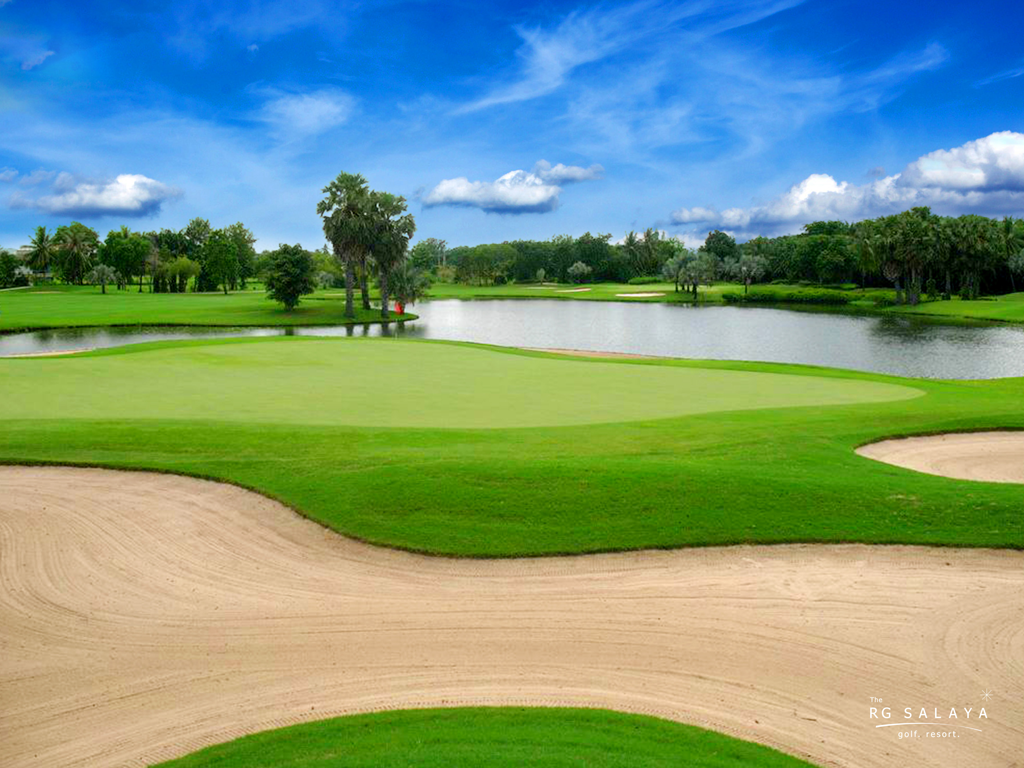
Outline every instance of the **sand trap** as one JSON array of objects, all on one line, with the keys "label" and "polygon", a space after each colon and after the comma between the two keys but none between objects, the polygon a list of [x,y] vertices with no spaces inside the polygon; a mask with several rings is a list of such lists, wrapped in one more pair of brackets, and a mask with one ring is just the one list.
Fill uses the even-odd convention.
[{"label": "sand trap", "polygon": [[578,357],[604,358],[615,359],[672,359],[663,357],[618,352],[585,350],[558,348],[519,348],[528,351],[546,352]]},{"label": "sand trap", "polygon": [[6,359],[10,357],[58,357],[67,354],[79,354],[82,352],[92,352],[96,347],[87,347],[84,349],[63,349],[53,352],[24,352],[21,354],[0,354],[0,359]]},{"label": "sand trap", "polygon": [[[275,502],[231,486],[167,475],[83,469],[0,467],[0,764],[8,767],[143,765],[254,731],[341,714],[387,708],[463,705],[580,705],[652,714],[716,729],[834,766],[1011,766],[1024,754],[1024,611],[1024,552],[897,547],[829,546],[742,547],[530,560],[482,561],[429,558],[358,545],[305,520]],[[987,706],[988,721],[954,741],[898,741],[894,728],[875,729],[868,718],[869,695],[895,706]],[[987,704],[978,698],[985,688],[996,693]]]},{"label": "sand trap", "polygon": [[959,433],[888,440],[874,443],[857,448],[857,453],[868,458],[921,472],[958,479],[1007,483],[1024,483],[1024,432],[997,432]]},{"label": "sand trap", "polygon": [[554,292],[561,293],[575,293],[588,292],[592,290],[591,288],[576,288],[572,289],[561,289]]},{"label": "sand trap", "polygon": [[659,297],[667,295],[663,292],[640,292],[638,293],[622,293],[616,294],[617,297],[634,298],[640,298]]}]

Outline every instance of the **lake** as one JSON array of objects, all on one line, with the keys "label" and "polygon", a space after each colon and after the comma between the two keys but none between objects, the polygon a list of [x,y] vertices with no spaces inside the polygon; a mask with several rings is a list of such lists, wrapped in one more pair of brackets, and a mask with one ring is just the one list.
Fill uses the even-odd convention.
[{"label": "lake", "polygon": [[0,336],[0,355],[108,347],[145,341],[240,336],[315,335],[328,336],[380,336],[458,340],[508,346],[547,347],[622,352],[673,357],[750,360],[819,365],[917,377],[946,378],[989,378],[1024,375],[1024,327],[974,324],[952,325],[916,317],[866,316],[759,308],[529,299],[525,300],[429,301],[413,308],[421,319],[405,324],[282,328],[142,327],[65,329]]}]

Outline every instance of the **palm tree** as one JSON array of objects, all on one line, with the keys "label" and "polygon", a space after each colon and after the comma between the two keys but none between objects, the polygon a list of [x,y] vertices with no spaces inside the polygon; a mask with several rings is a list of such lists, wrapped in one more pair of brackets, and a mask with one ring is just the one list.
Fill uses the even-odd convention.
[{"label": "palm tree", "polygon": [[342,172],[322,190],[326,196],[317,204],[317,213],[322,217],[325,236],[332,246],[335,257],[343,264],[345,272],[345,317],[355,318],[354,302],[355,268],[362,261],[365,265],[365,252],[367,240],[367,222],[369,211],[369,191],[367,181],[362,175]]},{"label": "palm tree", "polygon": [[408,244],[415,231],[415,223],[411,214],[406,213],[407,207],[405,198],[385,192],[373,191],[370,195],[370,218],[367,233],[368,254],[373,260],[376,267],[381,296],[381,318],[389,319],[389,280],[391,272],[399,268],[407,258]]},{"label": "palm tree", "polygon": [[87,274],[85,279],[91,284],[101,284],[101,293],[106,294],[106,284],[111,283],[120,282],[121,278],[120,274],[107,264],[98,264]]},{"label": "palm tree", "polygon": [[47,275],[56,251],[56,244],[45,226],[38,226],[30,242],[30,250],[28,254],[29,265],[37,272]]},{"label": "palm tree", "polygon": [[98,237],[93,230],[78,222],[74,222],[70,225],[59,227],[54,239],[61,256],[61,270],[66,281],[78,284],[82,283],[86,273],[92,265],[97,248]]},{"label": "palm tree", "polygon": [[999,237],[1007,267],[1010,275],[1012,292],[1016,293],[1014,270],[1009,269],[1010,259],[1020,251],[1024,238],[1020,226],[1020,221],[1008,216],[1003,218],[999,225]]}]

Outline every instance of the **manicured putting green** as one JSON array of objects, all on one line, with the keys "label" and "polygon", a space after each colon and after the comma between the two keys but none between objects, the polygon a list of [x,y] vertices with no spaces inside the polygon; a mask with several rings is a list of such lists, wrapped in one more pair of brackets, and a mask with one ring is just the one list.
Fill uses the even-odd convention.
[{"label": "manicured putting green", "polygon": [[520,708],[469,708],[398,711],[338,718],[263,732],[161,764],[159,768],[368,768],[484,768],[583,768],[676,768],[807,768],[810,764],[771,749],[698,728],[652,718],[600,710]]},{"label": "manicured putting green", "polygon": [[6,396],[0,404],[0,418],[53,419],[91,418],[220,420],[241,422],[394,427],[504,428],[586,424],[645,420],[708,412],[816,405],[835,405],[902,400],[923,394],[917,389],[873,381],[667,366],[629,365],[509,354],[478,347],[396,340],[320,340],[286,343],[277,340],[236,343],[217,341],[83,357],[1,361]]}]

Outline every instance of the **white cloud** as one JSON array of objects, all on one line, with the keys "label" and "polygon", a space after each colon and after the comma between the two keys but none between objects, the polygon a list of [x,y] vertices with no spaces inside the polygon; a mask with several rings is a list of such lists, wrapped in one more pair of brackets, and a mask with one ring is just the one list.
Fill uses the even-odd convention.
[{"label": "white cloud", "polygon": [[21,69],[27,71],[32,69],[38,66],[51,56],[55,55],[55,51],[50,50],[39,51],[32,54],[21,63]]},{"label": "white cloud", "polygon": [[259,45],[254,43],[248,45],[246,49],[249,54],[255,55],[259,50]]},{"label": "white cloud", "polygon": [[294,137],[316,135],[343,124],[348,121],[355,107],[355,99],[347,93],[335,88],[325,88],[320,90],[303,93],[282,93],[278,91],[268,91],[269,98],[264,104],[259,114],[260,118],[273,127],[278,134]]},{"label": "white cloud", "polygon": [[87,217],[114,215],[130,217],[139,217],[156,214],[164,203],[181,195],[181,191],[140,174],[123,174],[108,182],[92,182],[76,180],[70,173],[60,173],[53,182],[52,194],[30,199],[19,193],[11,197],[9,203],[12,208],[33,208],[50,214]]},{"label": "white cloud", "polygon": [[937,150],[913,161],[902,172],[862,185],[840,182],[826,174],[813,174],[766,204],[747,208],[731,208],[720,212],[708,207],[682,208],[672,214],[672,223],[681,225],[702,223],[707,226],[727,228],[743,236],[772,235],[796,231],[810,221],[840,219],[852,221],[894,213],[916,206],[929,206],[941,213],[954,214],[976,211],[992,215],[1021,210],[1024,205],[1024,134],[1006,131],[967,143],[951,150]]},{"label": "white cloud", "polygon": [[23,186],[33,186],[45,182],[49,182],[56,178],[58,172],[42,169],[37,169],[19,179],[19,184]]},{"label": "white cloud", "polygon": [[12,168],[6,167],[0,169],[0,182],[9,182],[14,180],[18,175],[18,171]]},{"label": "white cloud", "polygon": [[532,171],[515,170],[505,174],[493,182],[470,181],[464,177],[443,180],[420,199],[425,207],[445,205],[475,207],[487,212],[515,214],[528,213],[546,213],[558,208],[561,185],[602,178],[603,168],[599,165],[593,165],[588,168],[560,164],[553,166],[543,159],[537,163]]},{"label": "white cloud", "polygon": [[551,93],[562,86],[573,72],[583,66],[606,59],[637,43],[648,47],[661,33],[685,21],[689,23],[690,31],[710,36],[755,22],[791,7],[801,4],[804,0],[721,0],[715,3],[698,0],[674,4],[661,0],[640,0],[611,10],[604,6],[570,13],[552,28],[518,26],[514,29],[523,42],[516,53],[519,64],[518,71],[511,82],[498,86],[485,96],[462,107],[459,112],[470,112],[492,106],[529,100]]},{"label": "white cloud", "polygon": [[554,166],[545,160],[539,160],[531,173],[545,182],[553,184],[566,184],[598,179],[602,177],[604,169],[601,165],[594,164],[587,168],[576,166],[567,166],[560,163]]}]

